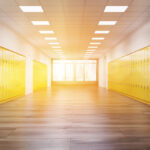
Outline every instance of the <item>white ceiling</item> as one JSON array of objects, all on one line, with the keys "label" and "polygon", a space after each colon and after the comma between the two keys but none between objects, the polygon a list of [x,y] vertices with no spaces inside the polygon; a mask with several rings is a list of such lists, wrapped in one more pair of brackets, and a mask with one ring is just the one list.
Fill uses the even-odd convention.
[{"label": "white ceiling", "polygon": [[[64,55],[71,58],[75,57],[79,58],[84,56],[85,51],[88,47],[92,37],[100,36],[105,37],[105,39],[94,54],[91,56],[96,58],[103,54],[109,49],[116,44],[123,38],[128,34],[134,30],[150,17],[150,0],[0,0],[0,20],[4,22],[23,36],[31,43],[42,51],[48,55],[52,57],[58,57],[58,56],[44,38],[48,36],[57,37],[58,41],[60,45],[64,51]],[[109,5],[125,5],[130,6],[125,13],[104,13],[104,8]],[[20,10],[19,5],[28,5],[26,6],[40,5],[44,9],[44,13],[24,13]],[[52,24],[49,26],[33,26],[31,21],[39,21],[41,20],[48,21]],[[99,26],[97,25],[99,21],[105,21],[118,21],[115,26]],[[110,30],[110,33],[107,35],[94,35],[94,30]],[[41,35],[38,31],[40,30],[54,30],[55,34],[53,35]]]}]

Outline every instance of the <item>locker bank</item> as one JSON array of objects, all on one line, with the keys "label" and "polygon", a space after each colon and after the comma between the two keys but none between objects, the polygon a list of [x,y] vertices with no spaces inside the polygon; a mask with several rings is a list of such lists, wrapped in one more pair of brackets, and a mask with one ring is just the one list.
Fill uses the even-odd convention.
[{"label": "locker bank", "polygon": [[150,18],[150,0],[4,0],[0,0],[0,150],[150,150]]}]

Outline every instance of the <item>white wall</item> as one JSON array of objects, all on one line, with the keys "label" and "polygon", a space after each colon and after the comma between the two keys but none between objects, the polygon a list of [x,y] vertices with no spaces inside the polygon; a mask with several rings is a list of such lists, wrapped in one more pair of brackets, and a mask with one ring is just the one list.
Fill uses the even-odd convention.
[{"label": "white wall", "polygon": [[103,57],[99,59],[99,67],[98,72],[99,70],[98,76],[99,74],[99,81],[98,79],[99,83],[99,87],[104,87],[104,89],[107,85],[106,81],[107,83],[106,78],[106,68],[107,70],[106,66],[107,67],[106,63],[106,59],[107,58]]},{"label": "white wall", "polygon": [[150,21],[147,22],[143,24],[144,25],[134,31],[133,33],[129,35],[124,39],[116,46],[114,48],[110,49],[110,52],[108,54],[108,61],[110,61],[120,57],[126,55],[142,48],[146,47],[150,45]]},{"label": "white wall", "polygon": [[51,84],[50,81],[51,72],[50,67],[51,65],[50,58],[49,58],[45,55],[42,53],[28,42],[21,36],[16,32],[14,31],[6,25],[0,22],[0,46],[1,46],[8,49],[23,55],[26,56],[26,94],[32,93],[33,91],[33,84],[32,86],[33,80],[33,64],[32,60],[34,60],[34,59],[46,64],[49,68],[48,69],[48,86],[52,85]]},{"label": "white wall", "polygon": [[26,94],[25,92],[26,95],[32,93],[33,91],[33,85],[32,87],[33,83],[33,62],[31,57],[27,56],[26,59]]}]

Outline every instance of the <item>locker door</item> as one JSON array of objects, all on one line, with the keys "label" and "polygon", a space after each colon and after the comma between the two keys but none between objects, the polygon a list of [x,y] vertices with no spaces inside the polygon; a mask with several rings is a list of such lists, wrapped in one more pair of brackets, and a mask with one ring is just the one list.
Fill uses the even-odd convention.
[{"label": "locker door", "polygon": [[145,99],[148,100],[148,83],[149,85],[148,80],[149,76],[148,75],[148,48],[146,48],[145,53],[146,60],[145,63]]},{"label": "locker door", "polygon": [[131,61],[130,59],[131,63],[131,70],[130,83],[130,89],[129,87],[130,91],[128,89],[128,93],[132,96],[134,95],[133,82],[133,74],[134,76],[133,67],[133,59],[134,61],[133,57],[133,53],[131,56]]},{"label": "locker door", "polygon": [[4,91],[5,87],[4,82],[4,77],[3,79],[4,75],[4,51],[1,47],[2,55],[2,59],[1,72],[1,77],[2,87],[1,85],[2,91],[2,96],[1,100],[3,100],[5,96],[5,89]]},{"label": "locker door", "polygon": [[41,62],[34,61],[33,64],[33,87],[34,91],[44,88],[48,87],[47,86],[47,65],[45,64],[39,63]]},{"label": "locker door", "polygon": [[3,85],[3,99],[7,98],[6,97],[6,85],[7,87],[6,78],[7,78],[6,73],[6,69],[7,71],[6,66],[6,57],[5,50],[3,50],[3,69],[2,73]]},{"label": "locker door", "polygon": [[132,83],[132,56],[130,54],[129,58],[128,62],[129,60],[129,68],[130,66],[129,72],[129,76],[130,74],[129,79],[129,87],[128,85],[129,89],[128,87],[128,92],[131,96],[132,94],[132,85],[131,87]]},{"label": "locker door", "polygon": [[1,48],[0,51],[0,102],[2,100],[3,96],[3,87],[2,82],[3,84],[2,80],[3,82],[2,77],[2,69],[3,71],[2,67],[3,63],[3,59],[1,58],[3,58],[2,53],[3,55],[2,50]]},{"label": "locker door", "polygon": [[134,79],[135,79],[134,92],[134,96],[136,97],[138,90],[138,79],[139,81],[138,76],[138,72],[139,74],[138,69],[138,57],[137,53],[134,54],[135,60],[135,74]]},{"label": "locker door", "polygon": [[145,99],[145,50],[142,50],[141,52],[142,58],[141,56],[142,60],[141,58],[141,66],[142,64],[141,68],[142,66],[141,71],[142,69],[141,76],[142,74],[141,79],[141,88],[142,86],[141,93],[141,99]]},{"label": "locker door", "polygon": [[150,47],[148,47],[148,99],[150,102]]},{"label": "locker door", "polygon": [[132,92],[131,85],[131,76],[132,78],[131,69],[131,55],[128,55],[128,60],[127,58],[128,66],[128,81],[126,93],[132,94],[130,93]]},{"label": "locker door", "polygon": [[144,58],[145,56],[144,63],[144,100],[147,100],[147,48],[145,48],[144,51]]},{"label": "locker door", "polygon": [[137,72],[138,78],[138,89],[137,94],[138,98],[141,98],[141,89],[142,89],[141,85],[141,81],[142,75],[141,74],[142,70],[141,72],[142,67],[141,69],[141,62],[142,64],[141,59],[142,59],[140,55],[140,50],[138,53],[137,51],[138,63],[138,74]]}]

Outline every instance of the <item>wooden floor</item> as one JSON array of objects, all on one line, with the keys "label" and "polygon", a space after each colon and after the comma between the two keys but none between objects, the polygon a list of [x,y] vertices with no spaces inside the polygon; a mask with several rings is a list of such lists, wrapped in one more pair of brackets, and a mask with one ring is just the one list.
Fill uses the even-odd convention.
[{"label": "wooden floor", "polygon": [[116,93],[92,86],[56,86],[50,89],[37,92],[35,94],[20,98],[16,100],[0,105],[0,150],[150,150],[150,106],[141,103]]}]

